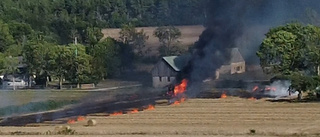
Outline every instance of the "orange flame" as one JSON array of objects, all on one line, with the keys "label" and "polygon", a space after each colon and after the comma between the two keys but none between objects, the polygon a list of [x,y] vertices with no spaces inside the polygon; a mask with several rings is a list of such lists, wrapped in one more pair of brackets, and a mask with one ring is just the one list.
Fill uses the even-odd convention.
[{"label": "orange flame", "polygon": [[176,101],[172,104],[175,105],[179,105],[181,103],[178,101]]},{"label": "orange flame", "polygon": [[254,92],[258,90],[259,88],[260,87],[256,86],[251,90]]},{"label": "orange flame", "polygon": [[183,96],[181,99],[174,102],[173,105],[178,105],[186,100],[185,96],[184,98]]},{"label": "orange flame", "polygon": [[180,84],[175,86],[174,91],[174,95],[177,96],[179,94],[181,94],[185,92],[187,87],[188,80],[187,79],[183,79]]},{"label": "orange flame", "polygon": [[152,105],[147,105],[149,106],[145,109],[148,110],[154,110],[156,108]]},{"label": "orange flame", "polygon": [[83,116],[78,116],[77,119],[77,121],[84,121],[85,119],[85,117]]},{"label": "orange flame", "polygon": [[182,97],[180,100],[180,102],[183,102],[187,99],[183,97]]},{"label": "orange flame", "polygon": [[76,121],[74,119],[70,119],[70,121],[69,119],[67,123],[70,124],[74,124]]},{"label": "orange flame", "polygon": [[115,112],[109,115],[112,116],[122,115],[124,113],[121,111],[117,112]]},{"label": "orange flame", "polygon": [[221,93],[221,98],[224,98],[222,99],[227,98],[227,96],[224,92],[222,95]]},{"label": "orange flame", "polygon": [[254,100],[252,101],[258,100],[256,98],[252,97],[247,100]]},{"label": "orange flame", "polygon": [[132,113],[130,114],[134,113],[138,113],[138,109],[136,108],[132,110],[128,113]]}]

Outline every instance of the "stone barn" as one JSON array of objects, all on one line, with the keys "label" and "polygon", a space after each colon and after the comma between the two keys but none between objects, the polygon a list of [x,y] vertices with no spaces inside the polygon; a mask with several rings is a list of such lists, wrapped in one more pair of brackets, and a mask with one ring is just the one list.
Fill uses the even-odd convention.
[{"label": "stone barn", "polygon": [[244,73],[246,69],[245,67],[246,67],[245,61],[238,49],[239,48],[232,48],[230,52],[230,61],[226,62],[225,63],[225,64],[220,67],[216,72],[216,78],[218,79],[220,74],[235,74]]},{"label": "stone barn", "polygon": [[183,67],[186,66],[190,58],[190,56],[188,55],[185,55],[181,56],[172,56],[162,57],[160,61],[155,65],[151,72],[152,73],[152,77],[153,87],[160,88],[165,87],[169,85],[175,81],[177,73],[180,72]]}]

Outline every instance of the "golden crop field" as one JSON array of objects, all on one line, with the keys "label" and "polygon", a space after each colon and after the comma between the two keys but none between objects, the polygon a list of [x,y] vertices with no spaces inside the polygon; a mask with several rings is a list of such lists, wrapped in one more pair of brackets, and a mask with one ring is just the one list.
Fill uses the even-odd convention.
[{"label": "golden crop field", "polygon": [[[236,97],[228,97],[217,99],[190,99],[178,105],[156,105],[154,109],[139,111],[132,111],[132,113],[113,115],[105,114],[107,113],[92,114],[85,116],[85,120],[61,124],[53,124],[43,123],[36,126],[18,127],[0,127],[1,134],[5,135],[11,133],[20,133],[24,135],[30,134],[30,136],[44,136],[36,134],[43,134],[48,131],[54,131],[55,127],[62,125],[68,125],[76,132],[77,136],[87,137],[92,136],[135,137],[177,137],[184,136],[188,137],[221,136],[234,136],[238,137],[247,136],[261,137],[272,136],[286,137],[299,136],[304,136],[308,137],[313,136],[320,136],[320,103],[300,103],[274,102],[266,101],[265,99],[257,100],[244,99]],[[97,121],[97,126],[87,126],[87,119],[93,119]]]},{"label": "golden crop field", "polygon": [[[183,46],[184,48],[188,48],[186,47],[195,43],[199,38],[199,37],[204,30],[205,29],[203,26],[199,25],[195,25],[193,26],[176,26],[181,32],[181,36],[179,40],[181,46]],[[147,40],[145,44],[146,44],[146,49],[150,48],[151,52],[151,55],[157,52],[158,50],[157,48],[159,47],[160,43],[157,37],[156,38],[153,34],[154,30],[158,27],[139,27],[135,29],[138,31],[143,30],[149,38]],[[103,39],[104,38],[110,37],[115,39],[119,39],[120,34],[119,36],[120,29],[116,28],[110,28],[108,29],[103,29],[102,32],[104,35]]]}]

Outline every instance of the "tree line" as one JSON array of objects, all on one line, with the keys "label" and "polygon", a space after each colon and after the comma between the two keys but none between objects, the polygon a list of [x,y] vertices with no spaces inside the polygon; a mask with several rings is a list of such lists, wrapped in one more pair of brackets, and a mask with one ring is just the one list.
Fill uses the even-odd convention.
[{"label": "tree line", "polygon": [[[5,0],[0,2],[0,69],[2,74],[12,74],[19,73],[17,67],[19,65],[18,56],[23,56],[23,63],[28,66],[26,72],[30,77],[36,76],[36,83],[42,85],[48,85],[47,78],[58,79],[61,87],[64,80],[74,83],[98,83],[101,79],[109,78],[118,74],[123,70],[132,67],[134,59],[143,57],[144,53],[145,43],[149,36],[146,35],[143,30],[137,31],[135,27],[142,26],[165,25],[182,25],[199,24],[202,20],[203,16],[202,7],[205,1],[185,0],[187,1],[179,0],[170,2],[165,0],[153,0],[149,1],[135,0],[118,1],[108,0],[104,1],[96,0],[89,1],[63,0],[23,1]],[[159,50],[162,56],[175,54],[180,51],[176,46],[181,33],[177,28],[170,26],[168,27],[160,27],[154,32],[154,36],[158,37],[161,45]],[[107,28],[110,27],[121,27],[120,41],[110,38],[103,39],[102,28]],[[186,19],[181,19],[184,15]],[[193,17],[198,19],[191,20]]]},{"label": "tree line", "polygon": [[[30,0],[26,1],[6,0],[2,0],[0,3],[0,19],[6,23],[17,24],[26,28],[31,28],[44,39],[48,41],[60,44],[70,44],[76,35],[82,44],[91,44],[90,34],[97,34],[101,28],[120,28],[123,24],[127,24],[131,23],[138,27],[141,26],[153,26],[176,25],[183,25],[202,24],[206,16],[205,7],[207,0],[176,0],[172,1],[166,0],[87,0],[89,1],[77,0]],[[21,31],[29,31],[27,30],[18,30]],[[17,32],[20,33],[27,33],[25,32]]]}]

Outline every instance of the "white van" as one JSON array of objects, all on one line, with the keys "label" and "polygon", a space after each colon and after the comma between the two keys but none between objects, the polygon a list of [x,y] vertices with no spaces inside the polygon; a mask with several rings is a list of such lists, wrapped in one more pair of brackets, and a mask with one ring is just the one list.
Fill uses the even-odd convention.
[{"label": "white van", "polygon": [[19,78],[15,78],[13,82],[13,79],[4,79],[2,83],[2,88],[5,89],[11,89],[16,88],[14,89],[24,88],[28,86],[28,82],[24,81],[24,80]]}]

